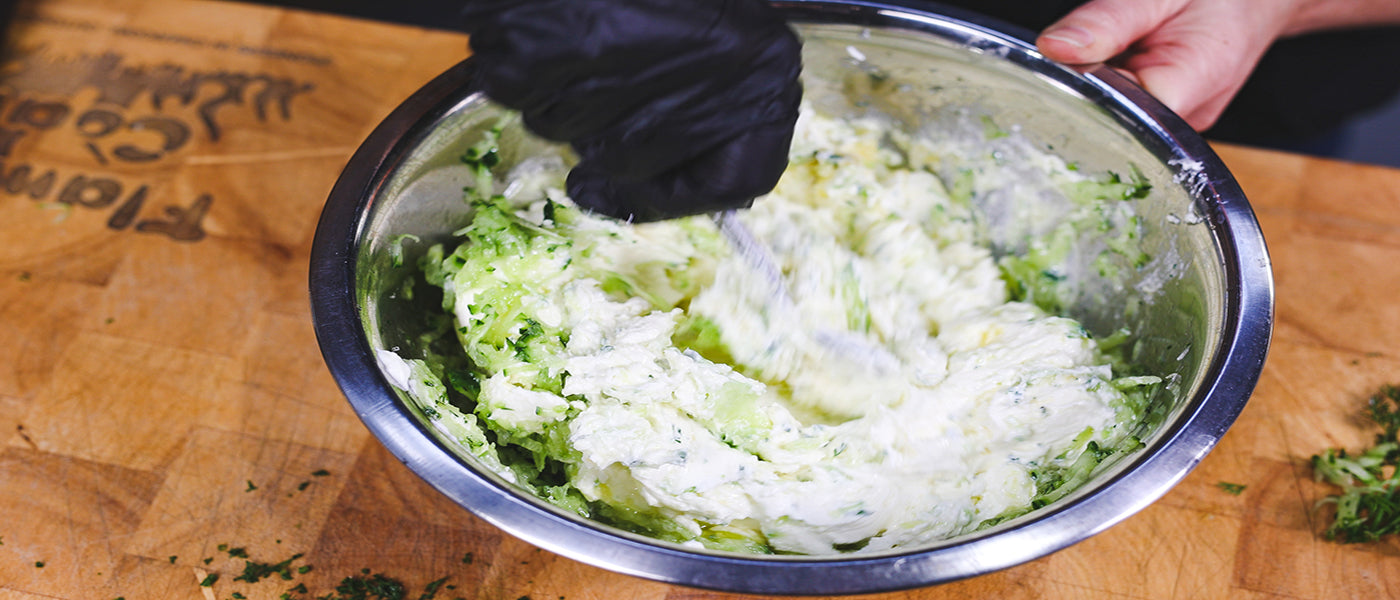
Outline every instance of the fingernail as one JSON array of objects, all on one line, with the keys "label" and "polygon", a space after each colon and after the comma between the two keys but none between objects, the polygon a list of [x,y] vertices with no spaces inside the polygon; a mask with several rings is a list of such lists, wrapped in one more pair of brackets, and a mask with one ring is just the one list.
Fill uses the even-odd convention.
[{"label": "fingernail", "polygon": [[1082,28],[1074,26],[1058,26],[1045,31],[1042,35],[1042,37],[1062,42],[1078,48],[1085,48],[1091,45],[1094,41],[1094,37],[1091,32]]}]

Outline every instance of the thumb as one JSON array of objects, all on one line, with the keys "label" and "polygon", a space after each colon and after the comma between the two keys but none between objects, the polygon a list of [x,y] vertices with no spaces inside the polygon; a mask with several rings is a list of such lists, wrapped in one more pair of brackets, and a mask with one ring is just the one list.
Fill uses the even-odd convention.
[{"label": "thumb", "polygon": [[1092,0],[1046,28],[1036,40],[1037,46],[1046,57],[1062,63],[1081,64],[1104,62],[1124,52],[1136,41],[1148,35],[1184,7],[1190,0],[1145,1],[1141,0]]}]

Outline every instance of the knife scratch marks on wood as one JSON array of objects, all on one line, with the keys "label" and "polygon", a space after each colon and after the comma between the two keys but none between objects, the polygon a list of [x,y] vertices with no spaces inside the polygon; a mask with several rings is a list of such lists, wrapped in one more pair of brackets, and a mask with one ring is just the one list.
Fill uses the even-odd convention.
[{"label": "knife scratch marks on wood", "polygon": [[17,433],[22,440],[33,450],[38,451],[39,447],[28,434],[25,429],[24,425],[18,424],[16,428]]},{"label": "knife scratch marks on wood", "polygon": [[[1268,418],[1276,436],[1287,453],[1289,468],[1285,469],[1281,476],[1292,480],[1291,490],[1295,496],[1295,507],[1309,531],[1319,532],[1314,508],[1317,499],[1309,496],[1308,489],[1316,489],[1310,469],[1301,468],[1302,463],[1308,462],[1306,458],[1297,458],[1310,456],[1306,448],[1299,446],[1292,434],[1290,423],[1283,417],[1275,413],[1270,413]],[[1307,406],[1303,400],[1295,397],[1293,382],[1284,377],[1279,377],[1279,388],[1294,408]],[[1267,485],[1273,485],[1275,474],[1271,469]],[[1310,546],[1316,552],[1316,543]]]},{"label": "knife scratch marks on wood", "polygon": [[279,162],[303,159],[328,158],[342,158],[354,153],[355,147],[335,147],[279,152],[265,152],[238,154],[228,153],[215,155],[193,156],[184,161],[186,165],[207,165],[252,164],[270,162]]}]

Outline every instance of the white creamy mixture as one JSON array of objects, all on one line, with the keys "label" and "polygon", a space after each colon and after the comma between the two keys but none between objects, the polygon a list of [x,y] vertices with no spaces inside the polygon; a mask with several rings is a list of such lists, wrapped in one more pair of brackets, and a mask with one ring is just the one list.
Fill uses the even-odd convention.
[{"label": "white creamy mixture", "polygon": [[[379,357],[389,377],[418,401],[437,425],[504,477],[575,511],[670,540],[722,549],[809,554],[887,549],[944,539],[1028,510],[1053,474],[1066,472],[1085,455],[1132,447],[1127,431],[1140,410],[1127,391],[1156,379],[1117,377],[1081,325],[1009,298],[1002,272],[979,237],[970,205],[954,198],[924,165],[937,151],[921,141],[893,135],[879,120],[832,120],[804,110],[787,170],[777,189],[740,217],[783,268],[786,300],[775,303],[773,286],[744,257],[732,252],[708,218],[632,226],[581,214],[561,196],[563,169],[528,168],[532,181],[511,185],[497,206],[517,207],[506,237],[489,233],[449,269],[444,282],[462,341],[477,370],[477,405],[464,411],[448,403],[441,369],[385,351]],[[526,452],[500,452],[509,443]],[[877,348],[880,362],[863,355]]]}]

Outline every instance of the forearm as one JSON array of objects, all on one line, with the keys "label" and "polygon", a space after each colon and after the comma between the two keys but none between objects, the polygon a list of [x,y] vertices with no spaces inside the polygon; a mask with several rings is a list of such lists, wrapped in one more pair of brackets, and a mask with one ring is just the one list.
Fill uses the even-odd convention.
[{"label": "forearm", "polygon": [[1298,6],[1289,23],[1282,32],[1282,36],[1291,36],[1323,30],[1376,25],[1400,25],[1400,0],[1297,0]]}]

